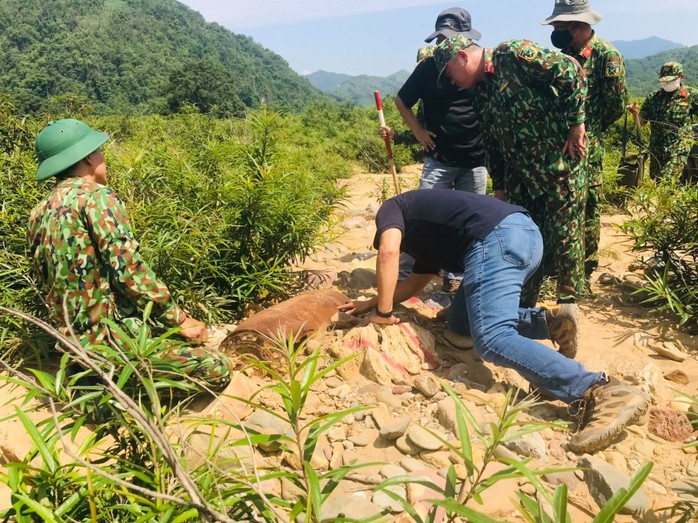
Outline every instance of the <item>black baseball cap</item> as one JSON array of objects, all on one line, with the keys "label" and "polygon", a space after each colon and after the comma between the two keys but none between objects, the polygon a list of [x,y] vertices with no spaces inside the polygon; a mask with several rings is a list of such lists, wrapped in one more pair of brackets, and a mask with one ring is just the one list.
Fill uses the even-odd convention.
[{"label": "black baseball cap", "polygon": [[470,39],[481,39],[481,34],[479,31],[472,29],[471,18],[469,12],[461,8],[454,7],[445,10],[438,15],[435,25],[435,31],[425,39],[425,42],[430,42],[440,35],[442,35],[448,38],[457,34],[461,34]]}]

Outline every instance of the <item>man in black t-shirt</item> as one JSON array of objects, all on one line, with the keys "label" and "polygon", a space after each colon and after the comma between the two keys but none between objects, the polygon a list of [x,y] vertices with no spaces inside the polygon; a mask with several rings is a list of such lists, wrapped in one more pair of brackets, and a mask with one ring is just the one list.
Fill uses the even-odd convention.
[{"label": "man in black t-shirt", "polygon": [[[403,119],[410,129],[418,142],[424,146],[427,152],[419,188],[452,188],[485,194],[487,176],[483,140],[477,115],[473,107],[472,93],[452,85],[439,86],[438,81],[439,74],[432,56],[427,56],[419,62],[412,73],[398,93],[395,103]],[[436,39],[437,43],[450,36],[460,34],[472,39],[480,39],[480,33],[473,29],[469,13],[461,8],[449,8],[438,15],[435,30],[425,41],[430,42]],[[422,100],[423,125],[418,120],[412,108]]]},{"label": "man in black t-shirt", "polygon": [[[454,189],[484,194],[486,190],[487,176],[484,145],[478,118],[473,106],[473,94],[452,84],[438,85],[439,74],[433,57],[426,52],[398,93],[395,102],[402,117],[417,141],[423,145],[426,151],[419,189]],[[441,41],[457,33],[472,39],[479,39],[482,35],[472,27],[470,14],[462,8],[449,8],[439,14],[435,24],[435,31],[425,39],[426,42]],[[461,274],[446,272],[444,280],[444,290],[453,291],[460,283]],[[401,265],[401,277],[406,277],[410,268],[409,259],[403,258]],[[422,121],[418,120],[413,109],[421,99]],[[395,139],[395,132],[388,128],[383,128],[381,132]]]},{"label": "man in black t-shirt", "polygon": [[[587,425],[570,439],[570,448],[576,452],[593,452],[609,445],[627,426],[638,422],[648,410],[649,402],[644,393],[602,373],[592,373],[574,360],[530,338],[549,338],[546,324],[561,319],[540,309],[518,309],[522,286],[536,270],[542,259],[542,240],[539,230],[524,208],[506,203],[488,196],[456,191],[435,189],[430,191],[409,191],[386,201],[376,215],[377,231],[373,242],[379,253],[376,261],[378,297],[365,301],[357,301],[343,308],[352,314],[377,309],[370,317],[371,322],[390,325],[400,322],[393,314],[393,305],[406,300],[425,288],[439,268],[464,272],[463,281],[448,315],[449,329],[471,336],[474,349],[483,360],[515,370],[536,387],[567,403],[585,400],[581,410]],[[412,273],[404,280],[397,282],[400,251],[410,254],[416,261]]]}]

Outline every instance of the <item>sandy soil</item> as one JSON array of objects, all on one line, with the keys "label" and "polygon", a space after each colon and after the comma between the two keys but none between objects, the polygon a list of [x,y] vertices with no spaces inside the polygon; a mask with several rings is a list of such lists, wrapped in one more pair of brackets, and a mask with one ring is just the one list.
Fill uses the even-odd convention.
[{"label": "sandy soil", "polygon": [[[669,320],[653,314],[636,303],[631,295],[632,284],[640,281],[638,275],[629,270],[639,257],[631,252],[628,240],[615,226],[624,220],[622,215],[603,217],[600,265],[593,282],[594,297],[580,303],[582,339],[577,359],[591,370],[602,370],[621,376],[631,376],[646,373],[649,366],[663,376],[675,371],[682,371],[688,377],[685,386],[668,381],[655,399],[656,406],[667,407],[674,400],[678,390],[694,396],[698,394],[698,341],[696,337],[676,330]],[[381,184],[385,178],[393,185],[389,175],[369,175],[357,173],[348,183],[348,199],[339,216],[341,235],[337,240],[322,247],[299,268],[317,271],[350,271],[357,268],[374,268],[375,257],[363,260],[350,259],[352,254],[376,252],[371,247],[374,231],[373,223],[365,218],[366,209],[377,210]],[[683,476],[687,470],[696,470],[696,453],[690,449],[683,449],[681,443],[670,443],[648,434],[641,428],[634,429],[638,439],[646,439],[652,443],[651,458],[656,463],[649,480],[658,487],[652,487],[651,503],[654,508],[670,505],[677,500],[670,487],[671,481]],[[24,455],[29,449],[29,441],[21,424],[16,420],[0,421],[0,463],[6,463]],[[670,340],[680,343],[688,357],[684,362],[678,362],[659,356],[647,346]],[[12,414],[18,402],[6,401],[20,393],[5,383],[0,389],[0,420]],[[418,179],[420,166],[409,166],[400,177],[403,190],[413,187]],[[594,504],[580,494],[579,507],[574,521],[585,521],[593,512]],[[596,280],[604,273],[615,276],[620,283],[604,286]],[[0,485],[0,507],[9,506],[9,493],[6,487]],[[623,516],[618,521],[633,521],[629,516]],[[43,416],[40,412],[31,416],[37,420]],[[371,461],[382,456],[366,456],[367,460]],[[368,295],[375,291],[368,290],[361,294]],[[628,455],[634,456],[632,448]]]}]

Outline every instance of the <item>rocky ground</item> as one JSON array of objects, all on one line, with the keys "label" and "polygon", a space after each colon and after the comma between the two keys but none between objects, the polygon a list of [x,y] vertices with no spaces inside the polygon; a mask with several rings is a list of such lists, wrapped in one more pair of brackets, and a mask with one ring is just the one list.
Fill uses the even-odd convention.
[{"label": "rocky ground", "polygon": [[[411,521],[392,498],[374,488],[388,477],[426,478],[442,486],[447,468],[453,464],[460,480],[468,473],[456,450],[462,446],[457,436],[454,400],[441,388],[444,383],[458,394],[487,438],[498,419],[510,391],[526,392],[529,386],[514,373],[482,362],[470,351],[455,350],[443,336],[445,324],[434,317],[449,297],[442,292],[437,278],[421,297],[396,310],[403,323],[397,326],[345,325],[317,335],[308,342],[307,351],[320,348],[335,358],[361,351],[362,355],[339,367],[313,387],[302,417],[306,420],[360,405],[368,408],[346,416],[322,435],[311,464],[319,472],[353,462],[372,464],[350,473],[323,508],[328,521],[343,511],[360,520],[382,511],[386,521]],[[642,280],[633,270],[638,257],[630,251],[628,241],[614,226],[623,216],[604,216],[600,266],[593,283],[594,298],[580,304],[582,337],[577,359],[591,370],[603,370],[650,393],[653,399],[652,411],[643,425],[631,428],[608,448],[593,455],[576,455],[567,449],[568,430],[559,424],[509,440],[496,451],[495,456],[506,459],[530,459],[528,469],[586,468],[543,474],[543,481],[552,489],[563,483],[568,486],[572,521],[590,521],[599,510],[599,504],[647,461],[655,463],[650,476],[617,521],[676,521],[665,508],[687,498],[698,502],[698,467],[695,448],[683,444],[696,439],[685,414],[691,405],[681,394],[698,395],[698,343],[694,337],[673,329],[670,322],[652,315],[630,294]],[[352,298],[374,295],[373,219],[383,176],[359,174],[349,182],[349,199],[340,217],[343,234],[301,266],[315,286],[338,288]],[[518,491],[532,495],[536,492],[529,480],[503,480],[484,493],[481,505],[471,500],[468,505],[500,520],[521,521],[512,503]],[[286,434],[289,426],[261,410],[255,410],[239,402],[222,400],[205,408],[207,415],[242,417],[245,426],[265,433]],[[29,444],[16,420],[0,423],[0,461],[19,460],[28,452]],[[558,402],[544,402],[519,414],[520,422],[572,422],[565,406]],[[268,446],[247,451],[246,459],[255,458],[257,466],[299,468],[296,458]],[[407,482],[390,488],[423,512],[434,493],[421,486]],[[237,373],[227,393],[248,398],[266,382],[257,374]],[[264,487],[291,500],[298,494],[290,483],[273,480]],[[487,450],[471,429],[474,466],[481,467]],[[280,409],[279,397],[266,390],[256,400],[275,411]],[[411,185],[419,174],[415,166],[403,175],[403,185]],[[505,467],[499,463],[489,463],[484,474],[491,475]],[[0,506],[8,506],[8,492],[0,490]],[[217,341],[235,326],[223,326],[217,333]],[[12,404],[0,407],[0,417],[12,412]],[[4,395],[17,395],[5,386]]]}]

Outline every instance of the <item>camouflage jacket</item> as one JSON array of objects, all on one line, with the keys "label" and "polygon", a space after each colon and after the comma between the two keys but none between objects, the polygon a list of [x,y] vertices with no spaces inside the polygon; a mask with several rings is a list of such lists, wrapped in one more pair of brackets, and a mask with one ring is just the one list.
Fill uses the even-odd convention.
[{"label": "camouflage jacket", "polygon": [[648,97],[643,104],[640,113],[640,117],[651,124],[651,135],[649,147],[653,154],[666,159],[671,156],[673,150],[680,148],[689,148],[693,137],[691,126],[692,115],[698,117],[698,90],[690,87],[681,86],[678,90],[670,93],[660,90]]},{"label": "camouflage jacket", "polygon": [[525,190],[533,199],[546,194],[552,186],[564,192],[578,189],[582,183],[579,162],[563,158],[562,151],[570,126],[585,122],[585,102],[587,91],[584,74],[576,61],[560,52],[554,51],[527,40],[515,40],[502,43],[496,49],[484,49],[485,67],[485,78],[476,85],[477,94],[475,103],[481,118],[489,169],[495,190],[505,189],[513,202],[517,201],[516,194]]},{"label": "camouflage jacket", "polygon": [[[123,203],[112,190],[102,185],[77,178],[69,178],[58,183],[48,197],[31,212],[28,229],[31,256],[41,278],[48,291],[47,302],[59,323],[65,325],[65,313],[76,333],[85,335],[92,344],[103,342],[107,331],[101,320],[107,318],[117,321],[133,316],[138,316],[147,303],[153,303],[153,318],[166,326],[176,326],[187,317],[174,303],[165,284],[160,281],[142,259]],[[63,299],[67,307],[64,312]]]},{"label": "camouflage jacket", "polygon": [[568,48],[564,52],[577,60],[585,72],[587,80],[586,117],[585,127],[588,133],[598,135],[604,133],[618,118],[624,114],[627,95],[625,67],[621,55],[609,42],[598,37],[594,34],[585,47],[578,52]]}]

